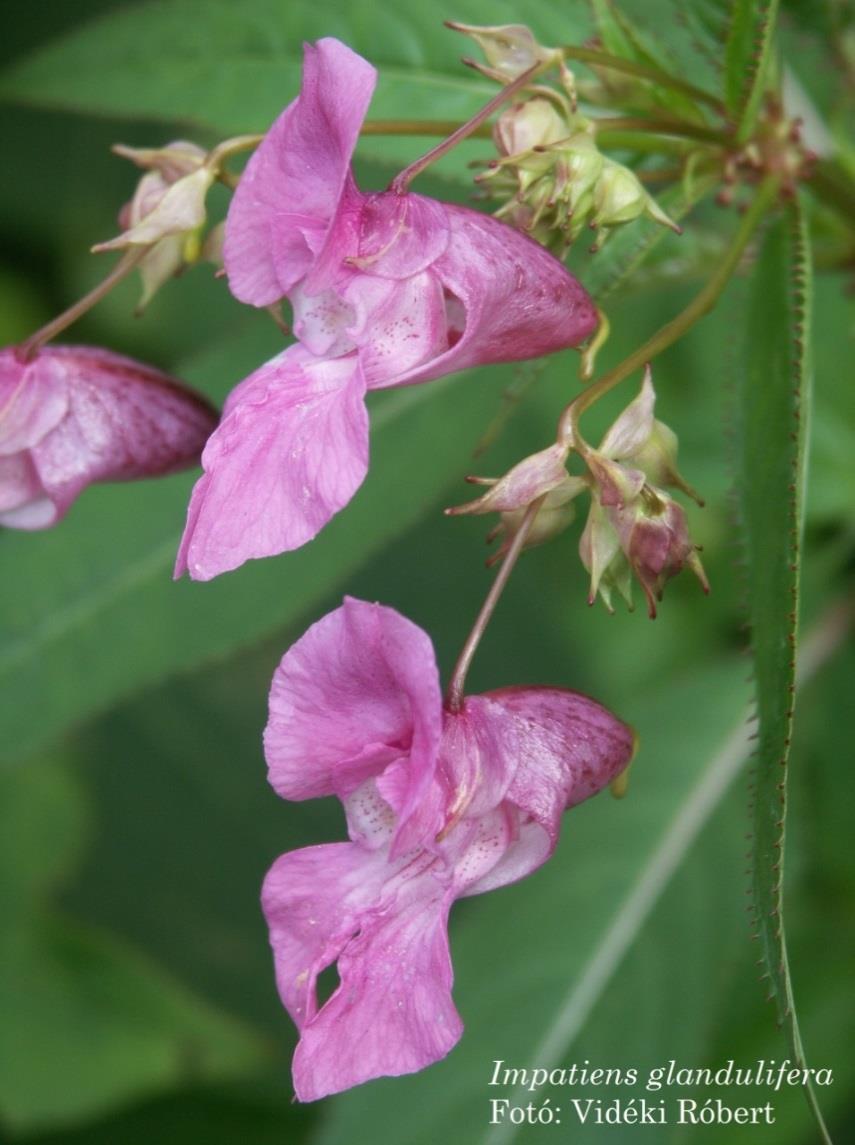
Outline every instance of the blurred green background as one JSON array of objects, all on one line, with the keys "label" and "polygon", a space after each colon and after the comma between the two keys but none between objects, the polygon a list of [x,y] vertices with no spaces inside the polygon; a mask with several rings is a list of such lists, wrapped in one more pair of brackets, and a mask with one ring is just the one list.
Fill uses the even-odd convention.
[{"label": "blurred green background", "polygon": [[[447,674],[491,579],[483,567],[485,519],[446,520],[440,508],[467,499],[466,472],[498,473],[549,440],[557,413],[578,385],[576,356],[563,353],[541,367],[494,368],[380,397],[372,405],[372,475],[354,503],[307,550],[248,566],[207,586],[169,579],[193,475],[89,490],[54,532],[0,535],[0,706],[0,1118],[10,1141],[42,1145],[255,1145],[373,1140],[380,1145],[487,1142],[492,1061],[622,1067],[749,1065],[789,1054],[760,981],[745,911],[748,753],[737,739],[750,696],[728,455],[746,285],[735,282],[712,317],[656,362],[658,415],[679,433],[683,474],[707,496],[707,508],[687,510],[714,590],[707,600],[689,575],[670,583],[659,619],[586,607],[587,581],[575,551],[582,522],[521,561],[469,677],[474,692],[509,683],[556,683],[594,694],[637,727],[642,744],[624,801],[604,795],[568,815],[556,858],[525,883],[454,907],[450,936],[465,1037],[446,1061],[412,1078],[382,1081],[308,1108],[291,1103],[289,1068],[295,1033],[277,998],[257,892],[267,867],[281,851],[343,837],[341,809],[331,801],[286,805],[267,787],[260,740],[270,676],[285,647],[346,593],[391,604],[430,631]],[[420,13],[384,3],[156,2],[11,5],[0,85],[4,178],[0,187],[0,344],[20,339],[91,286],[109,266],[87,248],[115,233],[117,208],[132,194],[136,173],[107,149],[262,129],[298,89],[300,40],[336,33],[377,63],[383,76],[373,115],[454,118],[476,108],[491,88],[457,64],[464,46],[440,21],[529,22],[546,42],[581,42],[592,30],[585,5],[472,1]],[[839,1142],[853,1139],[855,866],[851,844],[852,649],[840,647],[802,690],[792,762],[786,902],[793,975],[809,1062],[835,1072],[820,1099]],[[131,317],[138,287],[127,282],[74,330],[71,340],[101,343],[175,371],[219,400],[282,342],[269,318],[238,306],[208,268],[196,268],[161,292],[141,319]],[[853,319],[840,276],[817,281],[816,385],[804,573],[804,624],[809,631],[851,589],[855,423],[851,378]],[[573,268],[608,304],[613,333],[603,360],[615,363],[690,298],[733,219],[706,206],[694,214],[684,240],[666,236],[636,282],[616,287],[617,260],[574,253]],[[818,1140],[800,1091],[725,1093],[732,1104],[775,1104],[774,1128],[522,1127],[511,1140],[806,1143]],[[789,5],[782,34],[795,75],[831,125],[839,115],[837,75],[824,61],[837,9],[818,2]],[[683,67],[713,83],[715,67],[692,48],[706,4],[678,8],[663,0],[626,6],[671,45]],[[364,140],[357,169],[363,187],[381,188],[421,142]],[[420,182],[425,193],[468,202],[466,160],[487,147],[472,144]],[[593,438],[635,391],[632,380],[590,417]],[[490,425],[493,444],[475,461],[472,455]]]}]

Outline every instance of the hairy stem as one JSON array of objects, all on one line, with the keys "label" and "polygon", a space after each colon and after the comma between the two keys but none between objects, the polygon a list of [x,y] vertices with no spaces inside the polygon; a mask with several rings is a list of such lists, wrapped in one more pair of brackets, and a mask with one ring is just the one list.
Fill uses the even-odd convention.
[{"label": "hairy stem", "polygon": [[462,708],[466,676],[479,644],[485,632],[524,545],[535,518],[546,496],[542,495],[530,504],[507,552],[467,639],[458,657],[446,692],[445,705],[453,714]]},{"label": "hairy stem", "polygon": [[91,309],[131,272],[148,252],[150,246],[131,248],[123,255],[108,275],[90,291],[65,311],[53,319],[18,346],[15,352],[17,359],[23,364],[31,361],[42,347],[70,326]]},{"label": "hairy stem", "polygon": [[582,413],[601,397],[676,341],[699,320],[712,310],[735,270],[752,236],[777,196],[778,180],[771,177],[760,186],[754,200],[742,218],[730,246],[704,287],[680,314],[662,327],[641,346],[620,363],[586,388],[562,411],[558,427],[558,441],[562,444],[569,444],[584,454],[586,447],[578,432],[578,421]]}]

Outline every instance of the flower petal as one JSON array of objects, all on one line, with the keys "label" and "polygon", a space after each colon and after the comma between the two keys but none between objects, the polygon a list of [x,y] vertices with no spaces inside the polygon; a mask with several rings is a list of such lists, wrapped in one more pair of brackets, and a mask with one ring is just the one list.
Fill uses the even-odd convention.
[{"label": "flower petal", "polygon": [[230,396],[221,424],[208,443],[201,458],[205,472],[193,490],[174,575],[188,571],[194,579],[207,580],[252,558],[269,556],[297,548],[313,538],[335,513],[348,503],[364,479],[368,463],[368,420],[364,402],[364,382],[357,358],[317,359],[298,345],[289,348],[248,377]]},{"label": "flower petal", "polygon": [[381,278],[366,274],[354,279],[345,294],[354,311],[354,321],[349,333],[358,347],[368,389],[375,389],[398,384],[401,375],[425,362],[429,362],[447,350],[447,323],[442,287],[436,276],[429,270],[400,281]]},{"label": "flower petal", "polygon": [[445,205],[452,231],[448,249],[433,265],[432,270],[440,279],[446,293],[449,318],[449,351],[395,380],[397,384],[425,381],[472,366],[534,358],[579,344],[597,328],[597,311],[585,290],[557,259],[532,240],[495,219],[458,205]]},{"label": "flower petal", "polygon": [[[46,528],[60,519],[83,488],[96,481],[126,480],[175,472],[195,462],[217,419],[214,410],[200,395],[147,365],[101,349],[81,346],[52,346],[40,350],[37,357],[25,366],[17,365],[18,380],[5,404],[5,418],[0,413],[0,456],[17,459],[17,465],[4,467],[2,479],[15,486],[0,491],[0,500],[9,506],[3,523],[25,529]],[[15,379],[10,350],[0,354],[0,399]]]},{"label": "flower petal", "polygon": [[[285,654],[274,675],[270,696],[270,714],[264,737],[270,782],[280,795],[289,799],[304,799],[334,793],[344,800],[364,782],[400,758],[406,780],[395,801],[399,827],[417,814],[433,781],[441,729],[441,698],[438,672],[430,639],[420,628],[390,608],[346,597],[344,605],[314,624]],[[425,828],[426,833],[437,828],[434,819]]]},{"label": "flower petal", "polygon": [[[547,857],[558,838],[562,812],[597,793],[628,765],[634,752],[634,736],[632,730],[598,702],[580,693],[555,687],[510,687],[467,699],[465,707],[470,708],[475,700],[480,701],[482,718],[490,721],[494,741],[503,755],[509,755],[516,761],[505,798],[541,826],[548,836],[550,845],[543,858]],[[511,770],[511,765],[497,761],[493,765],[499,772]]]},{"label": "flower petal", "polygon": [[[462,1023],[451,998],[452,973],[447,938],[447,918],[451,893],[435,875],[436,861],[425,857],[390,864],[386,855],[370,853],[351,843],[311,848],[280,857],[267,878],[262,901],[270,927],[280,993],[302,1032],[292,1066],[297,1098],[309,1102],[380,1076],[398,1076],[418,1070],[445,1056],[461,1036]],[[337,958],[340,985],[316,1013],[315,983],[318,972]]]},{"label": "flower petal", "polygon": [[19,361],[12,346],[0,350],[0,456],[11,456],[34,445],[59,423],[68,408],[67,388],[68,364],[54,351],[44,351],[27,364]]},{"label": "flower petal", "polygon": [[600,445],[599,451],[609,459],[620,460],[632,459],[650,438],[654,425],[654,410],[656,397],[652,381],[652,374],[649,365],[645,368],[642,386],[638,395],[622,412],[608,430]]},{"label": "flower petal", "polygon": [[318,973],[334,961],[347,941],[358,931],[362,917],[371,910],[379,897],[383,882],[389,873],[384,856],[376,856],[354,843],[337,843],[306,848],[279,856],[267,875],[262,890],[262,906],[269,926],[279,992],[283,1002],[299,1029],[317,1013],[315,989]]},{"label": "flower petal", "polygon": [[349,165],[376,81],[376,70],[337,39],[326,38],[304,48],[303,82],[299,96],[280,115],[247,165],[231,203],[226,224],[224,254],[230,289],[240,300],[260,307],[280,300],[303,277],[322,244],[349,176]]}]

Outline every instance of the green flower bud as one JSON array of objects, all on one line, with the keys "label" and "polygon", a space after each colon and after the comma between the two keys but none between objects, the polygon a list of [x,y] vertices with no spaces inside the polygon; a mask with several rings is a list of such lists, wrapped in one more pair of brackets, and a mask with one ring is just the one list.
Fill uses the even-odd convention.
[{"label": "green flower bud", "polygon": [[447,26],[473,38],[484,53],[489,66],[474,65],[481,73],[507,84],[539,63],[545,68],[553,64],[563,63],[563,57],[559,49],[547,48],[537,43],[532,32],[525,25],[472,26],[448,21]]}]

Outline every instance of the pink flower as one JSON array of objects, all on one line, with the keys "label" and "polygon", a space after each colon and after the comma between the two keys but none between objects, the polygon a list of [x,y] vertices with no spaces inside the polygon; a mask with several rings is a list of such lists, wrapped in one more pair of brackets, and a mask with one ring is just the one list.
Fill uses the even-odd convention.
[{"label": "pink flower", "polygon": [[42,349],[26,365],[17,359],[14,348],[0,349],[0,525],[28,530],[47,528],[60,520],[81,491],[92,482],[133,479],[170,473],[196,463],[205,440],[216,424],[216,413],[202,397],[153,368],[102,349],[79,346],[53,346]]},{"label": "pink flower", "polygon": [[[462,1023],[454,1004],[446,919],[454,900],[504,885],[528,875],[550,856],[557,840],[562,811],[598,792],[628,765],[633,749],[633,732],[593,699],[557,687],[509,688],[466,698],[460,713],[443,712],[438,671],[428,635],[392,609],[347,598],[342,606],[318,622],[285,654],[273,678],[265,740],[270,782],[282,797],[299,800],[335,794],[344,805],[350,841],[310,847],[280,856],[266,877],[261,899],[270,929],[279,993],[301,1033],[292,1068],[297,1098],[310,1101],[377,1077],[414,1072],[445,1056],[461,1037]],[[340,984],[320,1008],[315,987],[319,972],[336,961]]]},{"label": "pink flower", "polygon": [[302,92],[275,122],[244,171],[227,217],[224,256],[231,290],[240,300],[261,307],[290,299],[299,343],[263,366],[233,393],[222,424],[203,455],[204,474],[194,490],[175,573],[207,580],[252,558],[272,555],[301,546],[350,500],[365,477],[368,461],[368,423],[363,400],[367,390],[422,382],[475,365],[535,357],[581,343],[596,327],[596,312],[585,291],[557,260],[532,241],[489,216],[413,194],[359,192],[349,165],[377,78],[374,68],[336,39],[324,39],[305,48]]}]

